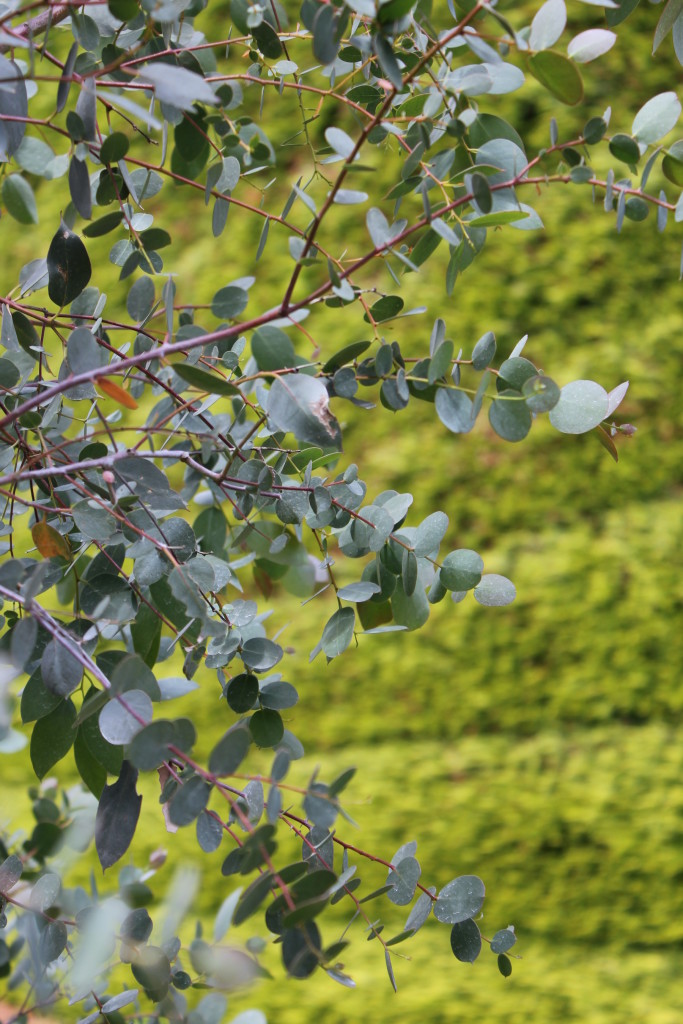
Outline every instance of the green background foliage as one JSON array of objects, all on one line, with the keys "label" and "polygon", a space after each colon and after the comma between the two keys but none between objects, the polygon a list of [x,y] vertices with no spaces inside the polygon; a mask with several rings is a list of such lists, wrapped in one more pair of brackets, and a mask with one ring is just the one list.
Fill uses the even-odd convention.
[{"label": "green background foliage", "polygon": [[[680,286],[673,273],[680,245],[676,235],[654,240],[655,224],[626,224],[622,238],[582,189],[569,185],[537,199],[547,229],[543,235],[502,232],[458,283],[449,303],[436,307],[445,269],[438,259],[403,289],[406,310],[423,302],[448,321],[451,335],[466,351],[485,330],[494,330],[504,351],[528,331],[530,357],[564,371],[567,380],[597,372],[608,388],[629,377],[628,417],[639,426],[635,439],[622,439],[617,467],[591,436],[567,440],[538,424],[524,446],[505,449],[484,423],[465,440],[433,428],[431,411],[414,402],[401,420],[386,410],[345,414],[345,452],[377,486],[416,490],[416,517],[442,507],[451,518],[448,544],[481,550],[488,569],[514,578],[519,598],[509,609],[439,606],[423,631],[386,640],[368,637],[331,670],[320,659],[308,666],[308,652],[320,630],[317,606],[303,608],[277,586],[270,600],[297,667],[287,667],[303,698],[289,714],[303,743],[331,778],[352,763],[358,768],[347,807],[362,829],[358,843],[388,858],[400,843],[419,835],[418,856],[436,885],[450,878],[448,865],[483,876],[489,889],[483,929],[515,923],[522,957],[509,981],[456,965],[433,921],[409,950],[413,963],[396,966],[399,997],[388,990],[382,959],[357,943],[347,961],[359,988],[348,992],[320,974],[305,984],[262,982],[258,992],[231,998],[231,1010],[258,1001],[271,1021],[424,1020],[440,1024],[461,1013],[516,1021],[550,1021],[679,1023],[681,1012],[683,757],[681,743],[683,641],[678,624],[683,598],[678,556],[683,539],[680,497],[682,470]],[[666,90],[677,71],[666,53],[648,57],[656,11],[644,4],[613,56],[608,95],[620,95],[613,114],[627,131],[642,88]],[[208,241],[193,242],[192,216],[183,204],[170,258],[207,302],[224,281]],[[568,134],[574,112],[556,108],[541,88],[516,111],[540,146],[553,113]],[[200,732],[199,751],[206,756],[226,726],[202,690],[184,701]],[[207,870],[195,900],[198,916],[214,911],[224,894],[219,852],[205,857]],[[228,260],[257,247],[258,226],[234,220],[231,234],[220,241]],[[430,328],[418,316],[391,325],[407,353],[424,346]],[[132,850],[137,862],[159,845],[159,820],[144,817]],[[168,874],[195,854],[194,838],[183,833],[169,839]],[[42,226],[23,229],[15,244],[22,260],[32,257]],[[256,288],[283,290],[277,263],[265,263]],[[339,227],[351,235],[366,228],[348,214]],[[597,73],[593,114],[605,103]],[[153,784],[141,786],[155,815]],[[341,319],[334,349],[347,341]],[[24,781],[3,765],[8,784]],[[251,922],[234,933],[241,938],[252,935]],[[95,264],[99,253],[94,239],[88,249]]]}]

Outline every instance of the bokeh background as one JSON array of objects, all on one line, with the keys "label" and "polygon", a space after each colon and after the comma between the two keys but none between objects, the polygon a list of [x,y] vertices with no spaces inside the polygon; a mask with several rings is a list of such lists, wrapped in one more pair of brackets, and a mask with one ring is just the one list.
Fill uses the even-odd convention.
[{"label": "bokeh background", "polygon": [[[468,438],[451,436],[419,402],[397,417],[383,409],[346,416],[345,460],[358,462],[375,492],[386,486],[414,493],[414,522],[438,507],[450,515],[449,543],[482,551],[488,569],[514,578],[519,599],[504,610],[444,602],[419,634],[370,637],[331,666],[307,659],[326,616],[326,604],[305,605],[276,590],[273,620],[293,650],[285,671],[302,695],[290,724],[325,779],[352,764],[358,768],[345,805],[361,829],[345,837],[387,859],[402,842],[417,838],[424,883],[440,886],[457,874],[477,873],[486,881],[485,934],[514,923],[519,937],[512,978],[503,980],[487,950],[473,968],[454,961],[446,927],[431,920],[414,941],[398,948],[413,959],[394,963],[400,993],[391,992],[380,947],[367,944],[357,924],[346,965],[358,988],[344,989],[322,974],[304,983],[283,979],[275,949],[264,957],[275,978],[230,999],[230,1015],[249,1004],[263,1007],[271,1024],[419,1021],[440,1024],[463,1018],[594,1024],[679,1024],[683,1010],[683,877],[682,612],[683,346],[679,224],[659,236],[652,216],[641,225],[626,221],[622,235],[584,186],[540,190],[533,202],[547,226],[544,233],[493,231],[485,249],[446,299],[440,254],[404,283],[405,308],[426,303],[466,353],[485,330],[495,330],[503,355],[528,332],[527,354],[561,384],[585,375],[610,388],[627,378],[632,385],[620,414],[639,428],[633,439],[621,439],[617,466],[592,435],[568,439],[539,422],[522,446],[505,445],[483,423]],[[609,56],[586,70],[589,97],[579,112],[560,106],[534,85],[506,100],[504,116],[523,133],[530,152],[546,143],[551,115],[565,139],[612,102],[612,129],[629,132],[633,115],[646,98],[677,85],[681,74],[667,42],[654,60],[649,51],[659,9],[642,3]],[[202,301],[234,277],[250,272],[258,226],[230,220],[216,260],[209,229],[210,211],[192,209],[177,192],[175,243],[166,265],[183,273],[192,301]],[[4,288],[54,231],[52,220],[30,230],[3,218],[0,272]],[[198,721],[205,754],[229,722],[217,715],[215,679],[199,670],[200,688],[185,708]],[[228,891],[220,852],[203,858],[196,914],[209,920]],[[28,765],[19,757],[3,763],[3,817],[20,825],[27,807],[7,794],[29,783]],[[417,315],[386,326],[409,355],[425,351],[432,321]],[[131,856],[139,863],[159,844],[161,823],[152,787]],[[165,839],[168,875],[197,858],[194,834],[190,829]],[[289,267],[266,251],[256,288],[280,288]],[[356,326],[330,316],[329,352],[358,337]],[[595,9],[569,3],[572,25],[595,24]],[[60,183],[40,183],[58,215]],[[238,942],[260,931],[255,919],[230,934]],[[350,237],[365,233],[361,216],[343,224]],[[195,215],[206,218],[206,238],[196,241]],[[395,908],[386,912],[399,931],[405,914]],[[335,918],[322,925],[327,942],[335,939]],[[385,876],[371,867],[360,873],[382,885]],[[124,298],[128,287],[114,283],[110,299]]]}]

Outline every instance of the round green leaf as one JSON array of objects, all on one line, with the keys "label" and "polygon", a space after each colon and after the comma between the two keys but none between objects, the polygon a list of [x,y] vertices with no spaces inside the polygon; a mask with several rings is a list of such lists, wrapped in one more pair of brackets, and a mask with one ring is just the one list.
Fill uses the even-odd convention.
[{"label": "round green leaf", "polygon": [[395,868],[389,872],[387,882],[392,884],[393,888],[388,891],[387,896],[392,903],[400,906],[404,906],[410,903],[414,896],[417,883],[421,875],[421,867],[416,858],[410,856],[404,858],[395,864]]},{"label": "round green leaf", "polygon": [[584,127],[583,136],[587,144],[592,145],[596,144],[601,141],[607,129],[607,125],[605,121],[602,117],[597,116],[589,119]]},{"label": "round green leaf", "polygon": [[200,776],[193,776],[177,789],[170,803],[169,810],[170,819],[175,825],[182,826],[190,824],[205,808],[211,793],[211,787]]},{"label": "round green leaf", "polygon": [[151,721],[153,713],[152,703],[148,695],[143,690],[135,689],[127,691],[122,695],[121,700],[115,699],[109,701],[100,712],[99,721],[100,731],[105,740],[114,745],[128,744],[133,738],[145,725]]},{"label": "round green leaf", "polygon": [[14,219],[23,224],[38,224],[38,218],[37,207],[33,191],[29,183],[20,174],[12,174],[4,179],[2,186],[2,198],[7,210]]},{"label": "round green leaf", "polygon": [[212,312],[218,319],[231,319],[238,316],[246,307],[249,298],[248,292],[243,289],[236,286],[226,286],[218,291],[214,296],[212,300],[211,307]]},{"label": "round green leaf", "polygon": [[261,687],[259,698],[260,703],[263,708],[269,708],[275,710],[284,710],[294,706],[298,701],[299,697],[296,688],[290,683],[283,680],[276,680],[265,684]]},{"label": "round green leaf", "polygon": [[626,200],[624,208],[625,216],[631,220],[637,222],[645,220],[649,216],[650,208],[648,202],[636,196],[631,196]]},{"label": "round green leaf", "polygon": [[475,587],[481,580],[484,563],[482,558],[476,551],[469,549],[459,549],[446,555],[442,563],[439,574],[439,580],[443,586],[452,591],[466,591]]},{"label": "round green leaf", "polygon": [[229,682],[225,691],[226,699],[231,709],[237,713],[242,714],[252,709],[259,693],[259,685],[257,677],[250,674],[242,673],[233,677]]},{"label": "round green leaf", "polygon": [[74,691],[79,684],[83,676],[83,667],[72,652],[56,639],[52,638],[45,647],[41,663],[41,673],[43,681],[47,689],[61,697],[65,697]]},{"label": "round green leaf", "polygon": [[496,932],[491,941],[490,946],[492,952],[497,954],[505,952],[514,946],[516,942],[516,936],[513,927],[509,926]]},{"label": "round green leaf", "polygon": [[515,442],[523,440],[530,430],[532,419],[529,407],[516,390],[509,389],[500,392],[498,397],[491,404],[489,408],[489,420],[492,427],[499,436],[508,441]]},{"label": "round green leaf", "polygon": [[503,361],[499,369],[499,375],[497,385],[497,390],[502,391],[511,388],[518,391],[521,391],[526,380],[537,375],[536,367],[526,358],[519,356],[513,356]]},{"label": "round green leaf", "polygon": [[275,370],[296,365],[296,354],[290,338],[284,331],[270,325],[265,325],[253,332],[252,339],[252,352],[260,370]]},{"label": "round green leaf", "polygon": [[454,924],[452,929],[450,938],[451,946],[454,955],[460,962],[473,963],[481,953],[482,941],[480,931],[474,921],[466,920]]},{"label": "round green leaf", "polygon": [[559,401],[549,414],[550,423],[561,433],[578,434],[585,433],[600,424],[609,413],[609,399],[606,390],[595,382],[588,380],[578,380],[565,385],[561,390]]},{"label": "round green leaf", "polygon": [[480,582],[474,589],[474,596],[478,603],[490,607],[498,607],[507,605],[513,602],[516,596],[516,589],[513,583],[504,576],[496,574],[485,574]]},{"label": "round green leaf", "polygon": [[149,771],[158,767],[170,756],[168,747],[175,742],[175,733],[174,724],[167,720],[158,720],[151,723],[137,733],[127,747],[126,755],[128,760],[137,768],[142,771]]},{"label": "round green leaf", "polygon": [[609,147],[610,151],[615,158],[629,165],[629,166],[637,163],[640,157],[640,150],[637,142],[630,136],[622,133],[618,133],[612,137],[609,143]]},{"label": "round green leaf", "polygon": [[532,413],[541,413],[549,411],[556,406],[560,396],[560,390],[557,384],[550,378],[541,374],[527,379],[522,386],[522,392],[525,397],[527,406]]},{"label": "round green leaf", "polygon": [[254,742],[261,747],[274,747],[280,742],[284,733],[284,727],[281,716],[278,711],[270,709],[261,709],[253,714],[249,720],[249,731]]},{"label": "round green leaf", "polygon": [[20,377],[20,373],[16,366],[11,360],[4,358],[0,358],[0,388],[8,390],[12,388],[18,381]]},{"label": "round green leaf", "polygon": [[391,598],[391,609],[394,621],[398,626],[402,626],[409,630],[419,629],[426,622],[429,616],[429,605],[424,590],[418,586],[411,595],[407,595],[400,579]]},{"label": "round green leaf", "polygon": [[465,875],[457,878],[448,883],[440,892],[434,906],[434,916],[440,921],[451,924],[455,924],[470,919],[481,910],[485,895],[485,886],[481,879],[472,875]]},{"label": "round green leaf", "polygon": [[269,639],[260,637],[253,637],[244,642],[242,649],[242,659],[247,667],[260,672],[267,671],[274,667],[283,657],[283,650],[280,645]]},{"label": "round green leaf", "polygon": [[404,306],[404,300],[399,296],[393,295],[389,295],[381,298],[371,306],[369,312],[364,315],[364,320],[369,323],[373,321],[377,323],[383,322],[394,318],[400,313]]},{"label": "round green leaf", "polygon": [[160,948],[152,946],[145,946],[137,952],[131,967],[132,972],[135,978],[145,990],[149,997],[155,1001],[161,1000],[167,993],[170,982],[170,962],[165,952]]},{"label": "round green leaf", "polygon": [[582,100],[584,91],[582,78],[575,64],[562,54],[552,50],[544,50],[532,55],[528,61],[529,70],[548,91],[563,103],[574,106]]}]

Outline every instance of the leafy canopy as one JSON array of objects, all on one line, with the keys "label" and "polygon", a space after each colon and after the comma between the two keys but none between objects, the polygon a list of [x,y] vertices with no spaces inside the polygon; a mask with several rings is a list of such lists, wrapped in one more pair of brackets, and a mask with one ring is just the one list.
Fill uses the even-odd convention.
[{"label": "leafy canopy", "polygon": [[[377,490],[341,452],[344,417],[370,417],[377,402],[396,413],[426,401],[446,431],[467,435],[483,416],[502,441],[521,442],[540,416],[562,434],[594,432],[615,460],[619,436],[635,429],[613,418],[628,389],[543,371],[526,354],[524,337],[502,358],[490,329],[461,349],[447,320],[424,307],[405,309],[401,286],[413,275],[442,274],[447,296],[498,231],[538,232],[544,225],[534,205],[549,188],[576,185],[623,229],[626,221],[683,219],[683,141],[669,141],[682,109],[674,90],[644,98],[629,127],[611,127],[611,111],[586,110],[582,131],[563,137],[564,108],[581,105],[591,62],[606,57],[636,3],[546,1],[525,26],[523,14],[492,2],[452,2],[445,12],[422,2],[232,0],[229,11],[205,0],[110,0],[73,6],[8,5],[0,18],[0,151],[4,232],[36,244],[34,259],[13,271],[13,287],[1,300],[0,492],[5,503],[0,593],[3,602],[1,750],[12,755],[26,743],[37,780],[45,780],[63,758],[72,758],[88,797],[60,791],[49,780],[32,790],[35,827],[24,842],[0,849],[0,972],[40,1007],[68,998],[87,1022],[125,1019],[154,1003],[160,1020],[220,1019],[226,991],[258,975],[259,938],[243,952],[222,943],[229,927],[259,915],[279,944],[286,973],[302,979],[321,969],[342,985],[353,986],[342,959],[353,921],[381,946],[392,985],[394,950],[432,917],[449,926],[454,957],[474,962],[485,940],[505,977],[511,973],[512,926],[482,937],[477,923],[486,891],[478,876],[456,876],[439,889],[424,882],[414,840],[386,859],[352,845],[337,831],[353,770],[297,788],[285,783],[290,764],[305,752],[289,727],[299,691],[283,674],[284,647],[267,632],[264,601],[286,590],[319,603],[322,628],[311,656],[333,660],[370,634],[419,629],[442,599],[502,607],[516,598],[513,582],[486,569],[480,552],[448,545],[449,517],[437,509],[420,522],[411,516],[412,494]],[[138,773],[158,771],[166,829],[194,827],[201,852],[224,847],[223,876],[241,876],[215,915],[213,934],[182,945],[176,933],[194,895],[176,885],[173,927],[156,928],[147,909],[158,864],[122,868],[115,893],[65,889],[48,864],[63,844],[94,845],[103,870],[118,863],[130,847],[143,812]],[[196,727],[171,704],[199,686],[228,707],[232,723],[205,760],[195,756]],[[553,106],[547,147],[533,152],[506,113],[506,96],[541,87]],[[183,243],[207,237],[224,282],[207,303],[182,263]],[[683,6],[668,0],[653,22],[655,51],[669,36],[683,64]],[[346,927],[334,941],[324,940],[319,918],[337,902],[348,908]],[[409,908],[403,929],[388,937],[373,901]],[[383,865],[387,880],[374,889],[360,881],[363,861]],[[13,725],[10,683],[21,679],[21,729]],[[109,973],[113,954],[129,971],[123,992]],[[249,768],[259,747],[271,760],[266,775]],[[209,989],[194,1013],[192,989]]]}]

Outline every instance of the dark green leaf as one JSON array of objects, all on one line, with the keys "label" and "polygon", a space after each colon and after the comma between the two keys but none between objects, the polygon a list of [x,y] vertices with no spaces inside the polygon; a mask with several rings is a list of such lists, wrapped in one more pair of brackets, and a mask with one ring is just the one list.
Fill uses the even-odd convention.
[{"label": "dark green leaf", "polygon": [[587,144],[592,145],[596,144],[601,141],[607,129],[607,125],[605,121],[602,117],[592,117],[585,125],[583,131],[583,136]]},{"label": "dark green leaf", "polygon": [[525,382],[529,379],[538,375],[536,368],[530,361],[523,357],[513,356],[502,363],[499,369],[499,373],[497,385],[498,392],[511,388],[517,391],[521,392]]},{"label": "dark green leaf", "polygon": [[272,60],[276,60],[282,53],[282,45],[277,34],[270,24],[264,20],[252,32],[254,40],[258,48],[265,58]]},{"label": "dark green leaf", "polygon": [[49,248],[47,258],[48,282],[48,293],[52,302],[61,307],[71,302],[83,291],[91,277],[91,265],[86,249],[80,238],[68,228],[64,221],[54,236]]},{"label": "dark green leaf", "polygon": [[105,787],[99,801],[95,826],[95,846],[103,870],[111,866],[123,856],[132,841],[139,817],[142,800],[142,796],[137,794],[136,787],[138,771],[124,759],[118,780],[112,785]]},{"label": "dark green leaf", "polygon": [[274,747],[280,742],[284,733],[284,726],[279,711],[268,709],[262,709],[255,712],[249,720],[249,731],[254,742],[261,747]]},{"label": "dark green leaf", "polygon": [[498,954],[497,961],[498,969],[503,977],[509,977],[512,972],[512,965],[510,960],[504,953]]},{"label": "dark green leaf", "polygon": [[86,744],[80,727],[76,734],[74,745],[74,758],[77,770],[83,783],[93,794],[99,800],[107,780],[107,773],[105,768],[94,758]]},{"label": "dark green leaf", "polygon": [[140,604],[135,620],[130,626],[134,650],[142,659],[149,668],[153,668],[156,663],[160,645],[161,631],[161,619],[148,604]]},{"label": "dark green leaf", "polygon": [[140,233],[140,240],[145,251],[153,250],[157,250],[165,247],[171,244],[171,237],[167,231],[159,228],[150,228]]},{"label": "dark green leaf", "polygon": [[454,955],[460,962],[473,963],[481,952],[482,941],[480,931],[473,920],[465,920],[454,924],[452,929],[450,938],[451,946]]},{"label": "dark green leaf", "polygon": [[211,788],[200,776],[193,776],[178,787],[170,803],[169,817],[175,825],[182,826],[190,824],[205,808],[211,793]]},{"label": "dark green leaf", "polygon": [[236,317],[246,308],[249,297],[248,293],[245,289],[232,285],[228,285],[216,292],[212,300],[211,307],[212,312],[217,318],[224,319],[232,319]]},{"label": "dark green leaf", "polygon": [[61,702],[47,715],[40,718],[35,724],[31,738],[30,753],[33,768],[38,778],[42,779],[53,766],[71,749],[76,735],[73,727],[76,716],[76,710],[71,700],[67,699]]},{"label": "dark green leaf", "polygon": [[58,694],[47,689],[42,679],[41,672],[38,670],[31,675],[22,692],[20,708],[22,722],[26,723],[35,721],[49,714],[61,703],[63,697]]},{"label": "dark green leaf", "polygon": [[122,222],[123,216],[120,210],[106,215],[87,225],[83,229],[83,234],[87,237],[97,237],[102,236],[110,232],[119,226]]},{"label": "dark green leaf", "polygon": [[390,42],[383,36],[379,34],[375,34],[372,38],[372,44],[381,68],[383,74],[397,91],[401,90],[403,86],[402,73]]},{"label": "dark green leaf", "polygon": [[383,322],[394,318],[400,313],[404,306],[404,301],[400,296],[392,295],[387,295],[380,299],[371,306],[369,312],[364,315],[364,320],[369,323],[373,321],[377,323]]},{"label": "dark green leaf", "polygon": [[131,970],[135,978],[144,989],[150,999],[157,1002],[164,998],[170,985],[171,969],[168,957],[162,949],[154,946],[144,946],[136,951],[134,960],[131,964]]},{"label": "dark green leaf", "polygon": [[41,662],[41,673],[43,682],[48,689],[62,698],[67,696],[74,691],[79,684],[83,676],[83,667],[74,654],[57,639],[52,639],[46,645]]},{"label": "dark green leaf", "polygon": [[248,751],[251,741],[250,731],[242,726],[237,726],[227,731],[213,749],[209,759],[209,770],[214,774],[220,776],[230,775],[238,769]]},{"label": "dark green leaf", "polygon": [[551,50],[544,50],[531,55],[528,60],[528,65],[531,72],[551,94],[564,103],[570,105],[577,105],[583,97],[584,88],[580,72],[574,63],[568,58],[559,52]]},{"label": "dark green leaf", "polygon": [[272,888],[273,880],[270,872],[266,871],[254,880],[242,894],[238,902],[233,915],[233,924],[238,925],[249,918],[259,907]]},{"label": "dark green leaf", "polygon": [[610,151],[615,158],[631,166],[637,164],[640,158],[640,151],[637,142],[631,136],[621,133],[613,136],[609,143],[609,147]]},{"label": "dark green leaf", "polygon": [[129,761],[137,768],[142,771],[148,771],[158,767],[171,756],[168,747],[176,742],[176,732],[173,722],[160,719],[149,724],[138,732],[127,746],[126,754]]},{"label": "dark green leaf", "polygon": [[474,172],[472,176],[472,190],[474,198],[482,214],[489,214],[492,208],[493,198],[487,176],[479,172]]},{"label": "dark green leaf", "polygon": [[497,931],[491,940],[490,947],[492,952],[497,954],[505,952],[514,946],[516,942],[516,937],[514,931],[514,927],[510,927]]},{"label": "dark green leaf", "polygon": [[186,363],[176,363],[173,370],[184,380],[190,384],[210,394],[216,394],[232,396],[239,393],[238,387],[223,378],[208,372],[192,364]]},{"label": "dark green leaf", "polygon": [[69,167],[68,180],[70,193],[73,204],[80,216],[88,221],[92,215],[92,203],[90,181],[89,176],[85,162],[79,159],[74,155],[71,159]]},{"label": "dark green leaf", "polygon": [[358,356],[367,350],[371,343],[368,341],[359,341],[346,346],[333,356],[323,365],[322,371],[326,374],[332,374],[343,366],[356,360]]},{"label": "dark green leaf", "polygon": [[233,677],[229,682],[225,690],[225,694],[228,704],[232,710],[239,714],[245,713],[253,708],[259,693],[259,684],[256,676],[249,674],[242,673]]},{"label": "dark green leaf", "polygon": [[560,389],[553,380],[543,375],[536,376],[527,378],[522,387],[522,391],[529,409],[534,413],[540,413],[548,411],[555,407],[560,397]]},{"label": "dark green leaf", "polygon": [[529,406],[516,390],[508,389],[500,392],[498,397],[492,401],[489,410],[489,420],[496,433],[504,439],[513,442],[521,441],[529,432],[532,420]]},{"label": "dark green leaf", "polygon": [[57,92],[56,110],[59,114],[64,108],[68,98],[72,83],[72,76],[78,51],[78,43],[74,42],[71,47],[65,61]]},{"label": "dark green leaf", "polygon": [[100,150],[100,159],[105,165],[117,163],[125,157],[129,147],[129,141],[126,135],[121,132],[114,132],[105,139],[102,144]]},{"label": "dark green leaf", "polygon": [[292,977],[303,979],[310,976],[315,970],[322,958],[321,953],[321,938],[320,933],[314,921],[308,921],[295,928],[287,929],[282,936],[282,955],[285,968],[288,974]]}]

